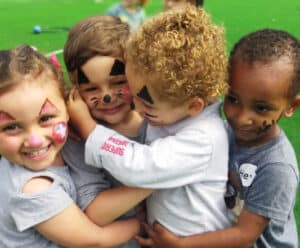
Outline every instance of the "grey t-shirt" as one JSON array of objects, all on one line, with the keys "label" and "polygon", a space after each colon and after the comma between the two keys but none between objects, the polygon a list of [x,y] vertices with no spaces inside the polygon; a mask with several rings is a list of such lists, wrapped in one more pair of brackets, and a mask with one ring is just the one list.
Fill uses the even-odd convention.
[{"label": "grey t-shirt", "polygon": [[257,248],[298,248],[298,240],[297,231],[293,209],[295,204],[297,188],[299,181],[299,172],[295,153],[293,148],[288,139],[283,131],[274,139],[263,145],[251,148],[241,147],[236,144],[232,136],[232,131],[229,127],[230,141],[231,139],[230,150],[230,172],[232,173],[230,180],[235,189],[239,189],[240,197],[244,202],[244,208],[251,212],[270,219],[270,221],[268,225],[254,245]]},{"label": "grey t-shirt", "polygon": [[[38,224],[55,216],[76,201],[76,189],[72,179],[69,173],[69,168],[66,166],[52,166],[45,170],[36,172],[27,169],[21,166],[11,163],[2,157],[0,161],[0,235],[0,248],[22,247],[39,248],[47,247],[48,248],[56,248],[60,246],[46,239],[33,228]],[[39,176],[50,178],[53,182],[49,188],[41,192],[29,194],[22,193],[22,189],[25,183],[32,178]]]},{"label": "grey t-shirt", "polygon": [[[86,209],[96,196],[103,191],[111,188],[116,187],[121,185],[121,183],[111,176],[106,170],[97,168],[86,164],[84,157],[85,142],[79,142],[69,139],[65,145],[62,151],[63,156],[65,161],[68,165],[70,169],[70,172],[77,190],[77,194],[78,198],[77,202],[81,209]],[[141,127],[137,136],[129,138],[138,142],[144,143],[147,125],[145,121]],[[130,240],[129,242],[119,247],[126,248],[137,248],[141,246],[134,240]],[[135,211],[132,209],[118,219],[127,219],[135,215]]]}]

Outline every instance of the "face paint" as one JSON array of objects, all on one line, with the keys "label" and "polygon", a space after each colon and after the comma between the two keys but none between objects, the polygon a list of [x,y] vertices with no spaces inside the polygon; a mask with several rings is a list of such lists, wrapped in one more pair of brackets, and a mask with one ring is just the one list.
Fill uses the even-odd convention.
[{"label": "face paint", "polygon": [[137,96],[142,99],[151,104],[153,104],[154,103],[152,97],[150,95],[146,86],[143,86],[141,90],[139,91],[141,92],[138,92]]},{"label": "face paint", "polygon": [[57,111],[57,109],[55,105],[51,103],[51,101],[47,99],[46,99],[44,103],[41,108],[39,115],[43,115],[42,114],[50,112]]},{"label": "face paint", "polygon": [[117,94],[117,96],[121,97],[126,101],[124,102],[131,103],[132,103],[133,98],[129,88],[129,85],[127,84],[125,85],[121,88]]},{"label": "face paint", "polygon": [[54,141],[56,141],[58,143],[64,143],[67,137],[68,133],[68,131],[67,126],[65,122],[59,122],[53,126],[53,130],[52,134]]},{"label": "face paint", "polygon": [[115,61],[112,67],[110,74],[111,76],[120,75],[125,75],[125,64],[119,60],[115,60]]},{"label": "face paint", "polygon": [[89,100],[93,103],[94,107],[97,107],[99,103],[99,99],[97,97],[93,97]]},{"label": "face paint", "polygon": [[109,95],[105,95],[103,98],[103,102],[106,103],[110,103],[111,101],[111,96]]},{"label": "face paint", "polygon": [[77,81],[79,85],[81,84],[85,84],[89,83],[89,80],[81,69],[82,68],[78,68],[77,71]]},{"label": "face paint", "polygon": [[267,124],[267,122],[265,121],[263,122],[262,127],[259,128],[258,133],[260,135],[267,132],[271,129],[271,127],[275,125],[275,123],[276,123],[273,119],[271,124]]},{"label": "face paint", "polygon": [[39,147],[43,144],[43,140],[38,135],[32,134],[31,134],[29,138],[28,142],[31,147]]},{"label": "face paint", "polygon": [[3,112],[1,110],[0,115],[0,120],[1,124],[3,122],[11,121],[15,120],[13,117],[8,114],[9,113]]}]

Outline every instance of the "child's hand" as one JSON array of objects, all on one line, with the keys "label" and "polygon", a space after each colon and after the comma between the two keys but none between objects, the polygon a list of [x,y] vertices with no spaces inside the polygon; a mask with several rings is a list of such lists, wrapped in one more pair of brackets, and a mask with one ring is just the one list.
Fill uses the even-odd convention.
[{"label": "child's hand", "polygon": [[96,126],[96,122],[94,120],[91,116],[88,108],[85,102],[84,102],[79,94],[78,89],[74,88],[72,88],[69,95],[67,103],[67,107],[70,117],[72,124],[80,133],[83,138],[86,139]]},{"label": "child's hand", "polygon": [[144,238],[139,236],[134,237],[141,245],[146,246],[157,248],[174,248],[178,247],[179,242],[179,238],[169,231],[167,229],[157,222],[155,222],[152,228],[148,225],[144,223],[142,225],[144,229],[148,235],[148,238]]}]

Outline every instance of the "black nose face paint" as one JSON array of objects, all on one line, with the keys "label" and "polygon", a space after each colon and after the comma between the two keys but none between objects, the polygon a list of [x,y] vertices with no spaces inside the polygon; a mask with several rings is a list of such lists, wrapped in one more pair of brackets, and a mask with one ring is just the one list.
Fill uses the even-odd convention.
[{"label": "black nose face paint", "polygon": [[111,101],[111,96],[109,95],[105,95],[103,98],[103,102],[106,103],[110,103]]}]

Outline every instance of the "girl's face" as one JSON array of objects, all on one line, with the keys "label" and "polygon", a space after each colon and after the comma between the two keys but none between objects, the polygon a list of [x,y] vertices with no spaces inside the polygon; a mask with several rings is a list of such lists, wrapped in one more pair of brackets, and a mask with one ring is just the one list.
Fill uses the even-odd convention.
[{"label": "girl's face", "polygon": [[121,59],[107,56],[95,56],[86,62],[81,68],[80,76],[78,72],[78,84],[80,94],[86,103],[93,118],[99,122],[104,121],[109,124],[113,125],[121,123],[128,117],[131,110],[131,99],[124,97],[121,93],[122,89],[127,86],[127,82],[125,74],[125,65]]},{"label": "girl's face", "polygon": [[[6,92],[0,94],[0,154],[10,161],[32,170],[41,170],[53,165],[61,165],[61,158],[60,151],[66,140],[67,136],[67,126],[68,116],[63,98],[57,88],[57,82],[41,76],[36,79],[28,79],[19,85],[14,86]],[[35,82],[30,81],[35,80]]]},{"label": "girl's face", "polygon": [[247,146],[254,146],[262,144],[275,137],[279,132],[279,128],[277,124],[279,120],[283,115],[287,116],[291,115],[291,104],[288,100],[287,96],[293,73],[293,67],[287,58],[283,58],[267,64],[256,62],[252,65],[240,60],[235,61],[231,67],[230,76],[230,89],[225,98],[224,107],[224,111],[228,121],[234,132],[236,140],[239,144]]}]

